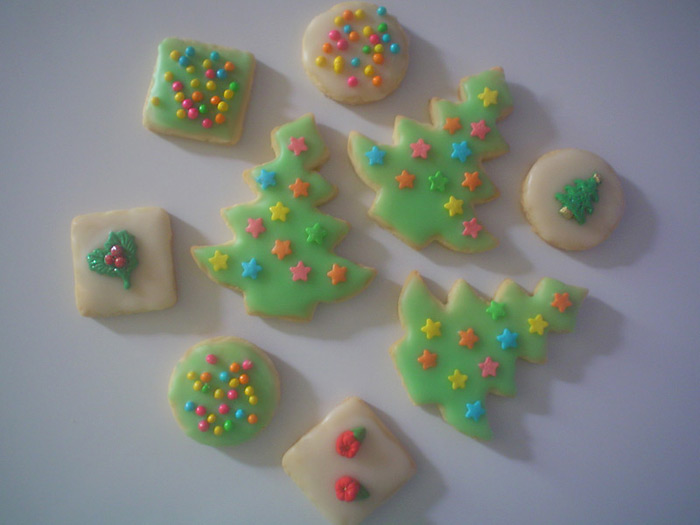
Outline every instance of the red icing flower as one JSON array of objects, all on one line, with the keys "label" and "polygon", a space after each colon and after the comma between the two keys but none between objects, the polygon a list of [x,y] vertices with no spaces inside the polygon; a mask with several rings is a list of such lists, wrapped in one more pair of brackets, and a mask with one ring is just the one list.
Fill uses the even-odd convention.
[{"label": "red icing flower", "polygon": [[336,452],[340,455],[348,458],[352,458],[356,455],[360,448],[362,440],[364,439],[365,433],[364,427],[358,427],[354,429],[342,432],[338,437],[336,441]]},{"label": "red icing flower", "polygon": [[368,491],[355,479],[350,476],[343,476],[336,481],[335,486],[336,496],[338,500],[348,502],[367,498],[369,495]]}]

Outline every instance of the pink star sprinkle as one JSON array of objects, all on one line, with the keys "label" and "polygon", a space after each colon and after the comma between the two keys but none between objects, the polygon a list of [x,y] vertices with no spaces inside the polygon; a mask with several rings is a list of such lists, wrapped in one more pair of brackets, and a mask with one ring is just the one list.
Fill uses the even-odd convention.
[{"label": "pink star sprinkle", "polygon": [[479,225],[475,217],[468,221],[463,221],[464,231],[463,229],[462,235],[466,236],[470,234],[472,238],[476,239],[479,233],[483,228],[483,226]]},{"label": "pink star sprinkle", "polygon": [[252,219],[254,218],[248,218],[248,225],[245,229],[246,232],[250,233],[253,237],[257,239],[260,234],[266,231],[266,229],[263,225],[263,218]]},{"label": "pink star sprinkle", "polygon": [[491,130],[486,124],[483,119],[478,122],[474,122],[470,124],[472,129],[471,136],[477,137],[482,140],[484,140],[486,136]]},{"label": "pink star sprinkle", "polygon": [[498,367],[500,363],[492,360],[491,357],[486,357],[485,361],[477,364],[482,371],[482,377],[486,377],[491,376],[496,377],[496,372]]},{"label": "pink star sprinkle", "polygon": [[311,269],[311,267],[304,266],[303,262],[300,260],[296,266],[290,267],[290,271],[292,272],[292,280],[295,281],[300,280],[307,281],[307,276]]},{"label": "pink star sprinkle", "polygon": [[290,137],[290,142],[288,146],[289,150],[294,152],[295,156],[299,156],[303,152],[309,149],[305,143],[305,137],[294,138],[296,137]]},{"label": "pink star sprinkle", "polygon": [[420,137],[416,143],[411,143],[410,146],[413,151],[412,156],[413,158],[420,157],[426,160],[428,151],[431,149],[431,145],[424,142]]}]

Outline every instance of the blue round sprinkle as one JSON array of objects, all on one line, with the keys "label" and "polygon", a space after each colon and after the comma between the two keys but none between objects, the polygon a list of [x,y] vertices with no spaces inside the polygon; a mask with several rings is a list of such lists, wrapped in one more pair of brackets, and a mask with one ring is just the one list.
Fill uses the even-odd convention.
[{"label": "blue round sprinkle", "polygon": [[194,411],[196,407],[195,403],[191,401],[189,401],[185,403],[184,409],[189,412]]},{"label": "blue round sprinkle", "polygon": [[354,67],[359,67],[361,62],[360,59],[361,58],[355,57],[351,59],[351,65]]},{"label": "blue round sprinkle", "polygon": [[224,70],[226,69],[220,68],[222,69],[218,69],[216,74],[219,79],[225,79],[227,76],[227,72]]},{"label": "blue round sprinkle", "polygon": [[195,54],[195,48],[191,46],[188,46],[185,50],[185,54],[189,57],[193,57]]},{"label": "blue round sprinkle", "polygon": [[212,61],[216,61],[219,60],[220,56],[218,52],[216,51],[212,51],[210,54],[210,58]]},{"label": "blue round sprinkle", "polygon": [[343,29],[344,33],[349,34],[352,30],[352,29],[351,25],[348,24],[343,27]]},{"label": "blue round sprinkle", "polygon": [[382,6],[381,6],[377,8],[377,13],[379,16],[383,16],[385,15],[387,11],[386,7]]},{"label": "blue round sprinkle", "polygon": [[229,373],[225,371],[222,371],[219,375],[219,379],[223,382],[228,382],[230,378]]},{"label": "blue round sprinkle", "polygon": [[399,53],[401,49],[399,45],[396,43],[392,43],[390,47],[390,51],[395,54]]},{"label": "blue round sprinkle", "polygon": [[245,413],[242,409],[238,409],[235,413],[235,418],[238,419],[242,419],[245,417]]},{"label": "blue round sprinkle", "polygon": [[391,37],[390,34],[386,33],[382,35],[382,41],[385,43],[387,43],[391,41]]},{"label": "blue round sprinkle", "polygon": [[183,55],[179,58],[179,62],[180,66],[185,67],[187,67],[190,63],[190,61],[188,57]]}]

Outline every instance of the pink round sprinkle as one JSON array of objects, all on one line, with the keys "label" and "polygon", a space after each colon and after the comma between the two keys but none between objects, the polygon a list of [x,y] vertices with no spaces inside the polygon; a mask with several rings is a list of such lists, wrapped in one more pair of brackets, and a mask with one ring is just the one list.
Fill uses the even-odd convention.
[{"label": "pink round sprinkle", "polygon": [[226,414],[228,413],[230,409],[228,405],[224,404],[221,404],[218,409],[219,413],[222,414]]},{"label": "pink round sprinkle", "polygon": [[206,432],[209,428],[209,424],[206,420],[202,420],[198,423],[198,427],[201,432]]},{"label": "pink round sprinkle", "polygon": [[353,76],[350,76],[347,80],[347,82],[348,86],[352,87],[356,87],[358,85],[358,81],[357,77]]},{"label": "pink round sprinkle", "polygon": [[329,38],[334,41],[339,39],[341,35],[339,31],[334,29],[329,32]]},{"label": "pink round sprinkle", "polygon": [[200,405],[196,407],[195,412],[197,415],[202,416],[206,414],[206,409],[204,406]]},{"label": "pink round sprinkle", "polygon": [[192,107],[188,109],[188,113],[187,114],[189,119],[195,119],[198,117],[199,113],[198,109],[194,107]]},{"label": "pink round sprinkle", "polygon": [[192,107],[193,105],[193,101],[190,99],[184,99],[182,102],[182,106],[184,109],[188,109]]},{"label": "pink round sprinkle", "polygon": [[238,395],[238,393],[237,391],[232,389],[227,392],[227,395],[228,399],[233,400],[237,399]]},{"label": "pink round sprinkle", "polygon": [[180,81],[175,81],[174,83],[173,81],[172,87],[173,91],[181,91],[183,88],[183,83]]},{"label": "pink round sprinkle", "polygon": [[246,370],[250,370],[253,366],[253,362],[249,360],[244,360],[242,364],[243,369]]},{"label": "pink round sprinkle", "polygon": [[205,76],[210,79],[214,79],[216,76],[216,72],[212,69],[207,69],[205,73]]},{"label": "pink round sprinkle", "polygon": [[377,34],[373,34],[369,36],[369,40],[371,44],[375,45],[379,43],[380,42],[380,38]]},{"label": "pink round sprinkle", "polygon": [[337,42],[337,46],[339,50],[344,50],[348,49],[348,41],[344,39],[339,39]]},{"label": "pink round sprinkle", "polygon": [[213,122],[211,119],[207,118],[205,118],[202,122],[202,126],[205,128],[211,128],[213,124]]},{"label": "pink round sprinkle", "polygon": [[208,354],[205,359],[207,363],[212,364],[216,364],[218,360],[217,357],[213,354]]}]

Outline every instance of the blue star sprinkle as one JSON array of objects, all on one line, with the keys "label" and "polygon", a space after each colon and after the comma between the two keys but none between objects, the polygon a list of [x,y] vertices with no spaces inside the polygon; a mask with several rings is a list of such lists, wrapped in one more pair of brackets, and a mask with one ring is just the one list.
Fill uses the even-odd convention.
[{"label": "blue star sprinkle", "polygon": [[481,417],[485,414],[485,410],[482,406],[481,401],[477,401],[473,403],[466,403],[467,410],[465,414],[466,418],[472,419],[477,422],[478,422]]},{"label": "blue star sprinkle", "polygon": [[267,171],[262,168],[260,174],[255,180],[264,190],[270,186],[276,186],[276,172]]},{"label": "blue star sprinkle", "polygon": [[242,262],[241,265],[243,269],[242,276],[245,277],[249,277],[253,279],[257,279],[258,273],[263,269],[257,262],[255,258],[251,258],[250,262]]},{"label": "blue star sprinkle", "polygon": [[467,158],[471,155],[472,152],[468,146],[466,141],[463,141],[459,143],[452,143],[453,152],[452,150],[451,158],[457,159],[461,162],[465,162]]},{"label": "blue star sprinkle", "polygon": [[505,350],[509,348],[517,348],[517,343],[518,333],[512,332],[506,328],[504,328],[503,332],[495,338],[501,343],[501,349]]},{"label": "blue star sprinkle", "polygon": [[370,166],[375,165],[383,165],[386,152],[380,149],[376,146],[373,146],[373,148],[364,154],[368,157]]}]

